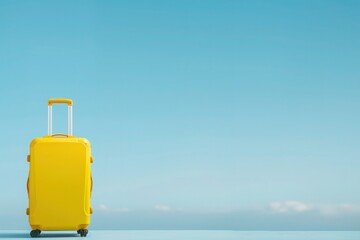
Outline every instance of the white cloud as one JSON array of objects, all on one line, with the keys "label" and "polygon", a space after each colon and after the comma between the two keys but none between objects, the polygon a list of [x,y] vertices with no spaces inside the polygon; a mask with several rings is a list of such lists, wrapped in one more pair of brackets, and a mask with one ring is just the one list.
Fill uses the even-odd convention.
[{"label": "white cloud", "polygon": [[129,210],[131,209],[125,208],[110,208],[106,205],[104,204],[100,204],[98,209],[103,212],[118,213],[123,213],[131,211]]},{"label": "white cloud", "polygon": [[301,203],[303,202],[288,200],[290,201],[278,202],[274,202],[270,203],[270,207],[272,211],[281,213],[292,212],[304,212],[309,211],[313,209],[313,207],[311,204]]},{"label": "white cloud", "polygon": [[169,206],[165,205],[157,204],[159,205],[155,205],[154,208],[155,210],[162,211],[170,211],[171,209]]},{"label": "white cloud", "polygon": [[327,215],[348,214],[360,214],[360,204],[315,204],[305,203],[298,201],[289,200],[287,201],[277,202],[273,202],[269,204],[271,211],[278,213],[301,213],[310,211],[319,213],[323,215]]},{"label": "white cloud", "polygon": [[325,214],[323,215],[328,215],[347,214],[360,214],[360,204],[337,204],[339,205],[331,204],[323,204],[325,205],[320,205],[317,207],[320,213]]},{"label": "white cloud", "polygon": [[107,211],[108,209],[109,208],[105,205],[103,204],[102,203],[99,207],[100,210]]}]

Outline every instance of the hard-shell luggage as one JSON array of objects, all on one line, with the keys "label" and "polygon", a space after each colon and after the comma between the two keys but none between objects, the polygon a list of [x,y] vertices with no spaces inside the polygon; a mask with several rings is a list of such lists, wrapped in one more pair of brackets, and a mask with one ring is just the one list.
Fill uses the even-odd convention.
[{"label": "hard-shell luggage", "polygon": [[[87,235],[90,222],[90,216],[92,212],[90,205],[90,200],[92,188],[91,165],[93,161],[91,154],[91,147],[88,139],[76,137],[72,135],[72,100],[66,99],[50,99],[48,102],[48,135],[43,137],[33,139],[30,145],[30,154],[27,159],[30,164],[29,176],[27,186],[29,203],[29,207],[26,212],[29,216],[29,223],[31,227],[31,237],[38,237],[42,231],[76,230],[83,238]],[[68,134],[52,134],[52,104],[68,104]]]}]

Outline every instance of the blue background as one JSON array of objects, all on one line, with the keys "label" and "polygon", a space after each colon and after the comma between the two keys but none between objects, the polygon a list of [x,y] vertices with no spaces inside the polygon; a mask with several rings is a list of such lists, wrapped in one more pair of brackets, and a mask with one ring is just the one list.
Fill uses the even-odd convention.
[{"label": "blue background", "polygon": [[[94,183],[92,229],[215,229],[278,230],[345,229],[360,230],[360,192],[356,189],[360,179],[360,113],[360,5],[358,1],[14,1],[2,0],[0,4],[0,104],[1,108],[0,171],[0,229],[28,229],[25,211],[27,207],[26,182],[28,170],[26,159],[31,139],[47,134],[47,98],[68,97],[74,100],[74,135],[90,139],[95,160],[93,167]],[[56,106],[54,110],[54,132],[66,132],[66,107]]]}]

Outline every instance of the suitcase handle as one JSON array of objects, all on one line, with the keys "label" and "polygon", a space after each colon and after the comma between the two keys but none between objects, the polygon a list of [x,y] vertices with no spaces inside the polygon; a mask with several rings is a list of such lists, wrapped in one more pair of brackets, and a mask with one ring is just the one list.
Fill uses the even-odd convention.
[{"label": "suitcase handle", "polygon": [[49,99],[48,102],[48,136],[52,136],[52,105],[55,104],[67,104],[68,106],[68,135],[71,136],[72,136],[73,132],[72,131],[72,108],[73,102],[71,99],[57,98],[55,99]]},{"label": "suitcase handle", "polygon": [[51,137],[60,137],[64,138],[73,137],[66,134],[52,134]]},{"label": "suitcase handle", "polygon": [[49,99],[48,102],[48,106],[50,106],[56,103],[57,104],[68,104],[66,105],[71,106],[73,105],[73,101],[71,99],[57,98],[55,99]]}]

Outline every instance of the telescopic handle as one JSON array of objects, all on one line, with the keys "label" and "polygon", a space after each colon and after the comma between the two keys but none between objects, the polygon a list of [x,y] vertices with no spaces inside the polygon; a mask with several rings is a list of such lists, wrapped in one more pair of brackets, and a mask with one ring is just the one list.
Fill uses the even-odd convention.
[{"label": "telescopic handle", "polygon": [[57,98],[55,99],[49,99],[48,102],[48,106],[52,106],[54,104],[68,104],[66,105],[71,106],[73,105],[73,101],[71,99]]},{"label": "telescopic handle", "polygon": [[67,104],[68,106],[68,135],[71,136],[72,136],[72,108],[73,102],[71,99],[57,98],[55,99],[49,99],[48,102],[48,136],[52,136],[52,105],[55,104]]}]

